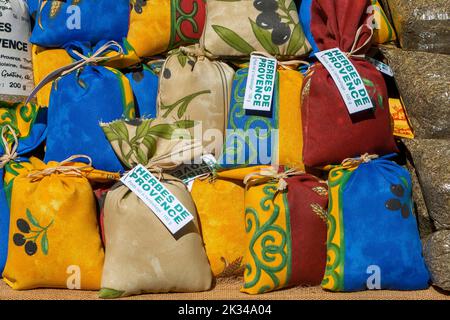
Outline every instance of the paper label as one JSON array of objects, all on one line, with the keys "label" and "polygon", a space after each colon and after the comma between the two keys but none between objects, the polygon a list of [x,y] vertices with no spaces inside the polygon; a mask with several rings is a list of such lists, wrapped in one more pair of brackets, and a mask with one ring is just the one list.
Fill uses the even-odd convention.
[{"label": "paper label", "polygon": [[31,44],[29,40],[31,34],[29,16],[27,8],[23,0],[0,0],[0,94],[9,95],[28,96],[32,91],[34,86],[32,72],[31,49]]},{"label": "paper label", "polygon": [[391,77],[394,77],[394,74],[392,69],[386,64],[378,60],[374,59],[370,57],[365,58],[373,65],[374,65],[377,70]]},{"label": "paper label", "polygon": [[246,110],[251,110],[265,112],[270,112],[271,108],[276,77],[277,65],[277,60],[274,58],[269,58],[257,55],[251,55],[250,60],[249,71],[246,86],[243,108]]},{"label": "paper label", "polygon": [[183,181],[187,185],[198,177],[212,172],[217,162],[214,156],[210,154],[206,154],[201,157],[202,163],[200,164],[185,164],[170,172],[169,174]]},{"label": "paper label", "polygon": [[354,114],[365,110],[372,109],[373,105],[368,92],[361,77],[354,66],[345,54],[338,48],[327,50],[316,53],[316,56],[328,71],[333,79],[345,103],[350,114]]},{"label": "paper label", "polygon": [[193,220],[193,216],[173,194],[150,172],[143,165],[138,165],[124,176],[120,180],[146,204],[169,230],[173,235],[187,224]]}]

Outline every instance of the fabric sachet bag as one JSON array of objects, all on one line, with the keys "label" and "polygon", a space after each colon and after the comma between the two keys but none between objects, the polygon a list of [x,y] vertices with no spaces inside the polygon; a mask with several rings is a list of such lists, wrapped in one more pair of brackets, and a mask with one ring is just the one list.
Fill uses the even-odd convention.
[{"label": "fabric sachet bag", "polygon": [[319,49],[324,50],[338,48],[345,52],[351,53],[349,58],[362,79],[372,102],[373,109],[350,114],[332,77],[322,64],[317,63],[312,66],[304,82],[302,96],[303,144],[303,158],[305,165],[313,167],[338,163],[349,157],[353,157],[368,152],[382,155],[397,151],[392,128],[386,85],[383,76],[373,65],[366,61],[354,56],[354,54],[364,54],[373,31],[366,25],[368,16],[366,10],[370,1],[357,1],[343,0],[338,2],[326,0],[314,0],[312,7],[312,22],[311,29]]},{"label": "fabric sachet bag", "polygon": [[130,16],[130,26],[127,39],[136,52],[141,57],[148,57],[156,55],[178,47],[182,45],[186,45],[197,43],[202,34],[204,28],[206,8],[206,0],[155,0],[149,1],[131,0],[132,8]]},{"label": "fabric sachet bag", "polygon": [[[130,170],[140,163],[152,171],[159,180],[187,209],[195,218],[175,234],[170,232],[151,209],[134,193],[126,185],[118,184],[109,191],[105,199],[104,212],[105,247],[106,253],[102,279],[102,288],[99,295],[102,298],[115,298],[144,293],[173,292],[192,292],[208,290],[211,286],[212,275],[199,230],[195,205],[187,188],[182,181],[163,172],[164,169],[174,169],[182,163],[200,156],[202,152],[201,142],[192,140],[190,133],[177,133],[177,129],[193,130],[194,122],[183,120],[175,122],[151,119],[151,120],[118,121],[108,124],[102,124],[103,129],[117,154]],[[181,150],[186,150],[179,157],[173,158]]]},{"label": "fabric sachet bag", "polygon": [[[373,19],[374,35],[373,39],[375,43],[382,44],[396,40],[396,34],[378,0],[371,0],[371,4],[368,5],[366,12],[369,13],[373,13]],[[317,46],[316,42],[311,30],[311,11],[314,0],[303,0],[301,3],[299,13],[301,23],[306,36],[313,49],[313,53],[319,52],[320,50]],[[367,0],[354,0],[353,3],[367,3]]]},{"label": "fabric sachet bag", "polygon": [[40,111],[36,105],[31,103],[25,105],[17,103],[0,107],[0,275],[5,266],[8,249],[8,234],[10,218],[10,207],[12,187],[14,182],[15,177],[21,173],[28,172],[32,166],[29,162],[28,157],[31,151],[39,147],[45,138],[46,132],[46,112],[42,110]]},{"label": "fabric sachet bag", "polygon": [[346,159],[343,164],[332,169],[329,174],[330,196],[328,222],[328,238],[327,242],[328,254],[326,271],[322,284],[322,288],[333,291],[359,291],[369,289],[408,290],[419,290],[428,288],[429,275],[422,256],[422,246],[418,231],[416,220],[412,212],[411,177],[406,169],[389,160],[389,156],[379,158],[365,154],[362,158]]},{"label": "fabric sachet bag", "polygon": [[297,9],[294,0],[280,1],[250,1],[246,0],[230,1],[208,0],[205,29],[201,41],[202,46],[210,53],[215,56],[236,57],[243,57],[248,56],[255,51],[263,51],[280,58],[290,58],[305,55],[310,51],[311,47],[304,34],[300,24]]},{"label": "fabric sachet bag", "polygon": [[133,92],[135,105],[136,117],[145,118],[156,118],[157,114],[157,104],[158,86],[159,78],[148,66],[144,65],[133,69],[125,73],[126,78],[128,79]]},{"label": "fabric sachet bag", "polygon": [[251,165],[261,165],[282,164],[303,169],[302,153],[303,141],[301,110],[301,90],[303,82],[303,75],[298,71],[279,67],[276,76],[271,112],[255,113],[247,111],[243,108],[245,96],[245,92],[249,70],[248,68],[239,69],[236,73],[233,82],[231,93],[231,101],[228,122],[223,151],[218,163],[221,169],[227,169]]},{"label": "fabric sachet bag", "polygon": [[95,45],[102,40],[108,40],[120,41],[127,36],[129,23],[130,11],[130,4],[129,0],[100,0],[92,1],[80,0],[58,1],[43,0],[39,2],[36,17],[36,22],[32,32],[31,39],[31,43],[44,47],[62,47],[66,44],[72,41],[85,41]]},{"label": "fabric sachet bag", "polygon": [[30,159],[33,169],[30,173],[24,173],[15,178],[12,192],[8,258],[3,275],[5,282],[14,289],[20,290],[42,287],[99,290],[104,256],[97,220],[96,202],[90,181],[107,181],[120,178],[118,174],[92,169],[91,162],[87,165],[75,162],[80,156],[73,156],[60,163],[52,162],[45,164],[37,158]]},{"label": "fabric sachet bag", "polygon": [[[99,126],[99,122],[113,121],[122,118],[130,119],[135,117],[134,99],[129,81],[122,73],[115,69],[96,65],[98,61],[107,60],[111,57],[104,57],[103,53],[116,49],[120,55],[121,47],[115,42],[109,42],[104,44],[100,43],[98,48],[94,48],[94,53],[90,55],[90,49],[80,43],[73,43],[68,45],[69,52],[77,61],[73,64],[68,66],[69,70],[61,69],[56,74],[59,78],[53,82],[48,113],[48,129],[46,151],[44,161],[61,161],[74,154],[85,154],[91,158],[96,169],[115,172],[123,170],[123,166],[117,158]],[[38,90],[56,75],[51,74],[36,88]]]},{"label": "fabric sachet bag", "polygon": [[[390,22],[385,13],[378,0],[371,0],[371,7],[368,8],[367,13],[373,13],[373,19],[374,35],[373,39],[376,44],[382,44],[396,40],[396,34]],[[303,28],[307,37],[311,44],[314,52],[319,52],[313,36],[311,32],[311,7],[314,0],[303,0],[300,11],[300,16],[302,23]],[[364,2],[367,0],[356,0]]]},{"label": "fabric sachet bag", "polygon": [[250,294],[259,294],[275,290],[299,285],[312,286],[320,284],[324,273],[326,261],[326,228],[328,193],[326,183],[311,175],[302,173],[295,170],[281,167],[279,171],[274,168],[264,169],[246,177],[245,209],[246,247],[244,279],[244,284],[241,291]]},{"label": "fabric sachet bag", "polygon": [[213,61],[206,57],[206,53],[197,46],[184,47],[174,51],[167,59],[162,68],[160,74],[158,101],[158,116],[164,119],[187,119],[201,122],[201,131],[204,137],[212,137],[203,141],[205,152],[218,156],[222,150],[224,133],[226,126],[229,104],[229,98],[234,74],[234,70],[225,63],[218,61]]},{"label": "fabric sachet bag", "polygon": [[245,248],[243,244],[245,240],[244,215],[244,186],[242,180],[225,179],[220,177],[205,179],[197,178],[193,184],[191,194],[196,206],[201,226],[201,231],[206,251],[213,273],[217,277],[223,277],[242,276],[244,269],[243,259],[245,252]]}]

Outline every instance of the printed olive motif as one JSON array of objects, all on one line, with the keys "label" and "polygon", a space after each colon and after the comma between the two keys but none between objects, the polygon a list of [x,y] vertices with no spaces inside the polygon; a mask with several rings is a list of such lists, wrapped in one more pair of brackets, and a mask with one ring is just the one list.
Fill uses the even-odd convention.
[{"label": "printed olive motif", "polygon": [[278,8],[278,4],[276,0],[255,0],[254,2],[254,6],[258,11],[267,12],[276,11]]},{"label": "printed olive motif", "polygon": [[133,7],[136,12],[136,13],[140,14],[144,11],[143,10],[142,8],[147,5],[147,0],[132,0],[131,3]]},{"label": "printed olive motif", "polygon": [[288,41],[291,34],[291,31],[287,23],[281,23],[276,26],[272,32],[272,42],[277,45],[281,45],[287,42]]},{"label": "printed olive motif", "polygon": [[171,73],[170,69],[166,68],[165,68],[163,72],[163,77],[166,79],[170,79],[171,77]]},{"label": "printed olive motif", "polygon": [[254,3],[254,7],[261,12],[257,17],[255,23],[261,28],[267,30],[272,30],[271,37],[272,43],[278,46],[285,44],[289,39],[291,35],[289,24],[282,22],[281,18],[277,12],[279,6],[277,0],[255,0]]},{"label": "printed olive motif", "polygon": [[397,197],[398,198],[393,198],[386,201],[385,206],[388,210],[392,211],[396,211],[400,210],[401,212],[402,217],[406,219],[409,217],[410,213],[410,207],[408,203],[402,203],[401,199],[404,195],[405,193],[405,189],[403,185],[399,184],[395,184],[391,185],[390,190],[393,195]]},{"label": "printed olive motif", "polygon": [[142,71],[136,71],[138,72],[133,72],[132,77],[134,81],[138,82],[142,81],[142,80],[144,77],[144,75]]},{"label": "printed olive motif", "polygon": [[276,12],[270,12],[266,13],[259,14],[256,20],[256,24],[260,27],[264,29],[272,29],[274,28],[281,23],[281,19],[280,18]]},{"label": "printed olive motif", "polygon": [[[53,223],[52,220],[46,227],[42,227],[37,220],[31,213],[27,208],[26,214],[28,221],[21,218],[16,221],[17,229],[21,232],[14,233],[13,238],[13,242],[16,246],[20,247],[24,246],[25,253],[30,256],[34,255],[38,249],[37,241],[40,239],[41,250],[44,255],[48,254],[49,245],[47,233],[48,230]],[[37,229],[31,229],[30,224]]]}]

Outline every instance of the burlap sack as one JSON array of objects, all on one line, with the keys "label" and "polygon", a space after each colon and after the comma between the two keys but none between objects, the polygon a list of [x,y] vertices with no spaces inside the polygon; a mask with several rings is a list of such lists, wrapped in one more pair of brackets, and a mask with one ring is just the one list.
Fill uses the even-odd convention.
[{"label": "burlap sack", "polygon": [[[191,292],[209,290],[212,280],[212,274],[199,231],[196,209],[189,191],[181,181],[167,174],[159,173],[160,180],[169,191],[175,195],[194,216],[194,220],[174,235],[170,233],[149,207],[144,204],[129,188],[123,185],[117,185],[106,196],[104,212],[105,250],[105,262],[102,279],[101,298],[115,298],[139,293],[176,292]],[[175,161],[170,158],[170,153],[186,144],[170,134],[174,126],[181,126],[181,123],[163,123],[158,120],[144,120],[131,123],[120,121],[110,124],[101,124],[105,132],[119,158],[130,168],[142,164],[150,168],[174,168],[184,161],[201,154],[200,143],[188,145],[192,153],[188,152]]]},{"label": "burlap sack", "polygon": [[384,0],[389,8],[401,45],[403,49],[424,51],[448,54],[450,54],[450,20],[448,17],[450,10],[450,2],[446,0]]},{"label": "burlap sack", "polygon": [[432,283],[437,286],[445,290],[450,291],[450,230],[442,230],[432,234],[427,240],[424,246],[424,255],[426,263],[431,275]]},{"label": "burlap sack", "polygon": [[208,59],[198,45],[182,48],[173,52],[167,59],[162,68],[160,75],[158,102],[158,116],[164,119],[186,119],[200,121],[202,126],[202,131],[208,139],[204,139],[203,144],[206,153],[216,154],[221,151],[222,143],[208,134],[207,130],[213,129],[217,135],[221,132],[222,141],[228,114],[229,102],[234,70],[225,63]]},{"label": "burlap sack", "polygon": [[409,140],[405,142],[411,154],[416,168],[426,204],[430,215],[434,222],[435,227],[439,230],[444,229],[450,229],[450,161],[450,140],[438,140],[424,139],[422,140]]},{"label": "burlap sack", "polygon": [[450,55],[444,55],[407,51],[390,47],[382,47],[383,52],[387,58],[395,74],[395,78],[413,127],[416,138],[439,139],[443,138],[450,139],[450,110],[449,106],[450,84]]}]

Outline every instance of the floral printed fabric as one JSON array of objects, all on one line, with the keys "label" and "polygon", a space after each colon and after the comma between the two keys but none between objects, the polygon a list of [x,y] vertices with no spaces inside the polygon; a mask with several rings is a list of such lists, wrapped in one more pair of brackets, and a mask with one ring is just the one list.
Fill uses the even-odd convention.
[{"label": "floral printed fabric", "polygon": [[356,291],[370,289],[405,290],[419,290],[428,288],[429,275],[422,256],[422,247],[415,218],[412,212],[411,179],[407,170],[384,157],[354,166],[339,166],[330,171],[329,177],[330,193],[328,223],[328,239],[327,243],[328,253],[326,273],[322,283],[323,288],[334,291]]},{"label": "floral printed fabric", "polygon": [[307,54],[311,48],[299,23],[297,8],[293,0],[281,0],[253,1],[241,0],[234,1],[208,0],[205,31],[201,42],[206,50],[216,56],[248,56],[254,51],[263,51],[280,58],[286,58],[300,56]]}]

